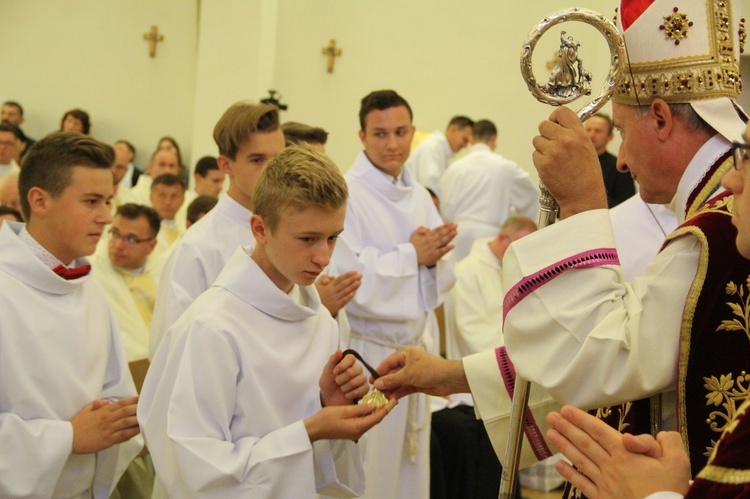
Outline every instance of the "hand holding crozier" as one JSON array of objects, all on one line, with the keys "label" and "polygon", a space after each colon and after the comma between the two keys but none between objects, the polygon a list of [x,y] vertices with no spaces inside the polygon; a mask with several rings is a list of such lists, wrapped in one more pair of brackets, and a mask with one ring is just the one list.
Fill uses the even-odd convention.
[{"label": "hand holding crozier", "polygon": [[542,35],[556,25],[570,21],[585,23],[597,29],[605,39],[610,49],[610,70],[598,94],[576,113],[566,108],[561,107],[552,112],[549,119],[539,125],[540,135],[533,139],[535,150],[533,159],[541,180],[542,197],[540,201],[543,218],[539,224],[540,228],[554,222],[554,216],[559,204],[561,218],[588,210],[607,207],[606,194],[597,155],[581,123],[603,106],[612,94],[620,79],[622,72],[621,62],[624,58],[624,43],[616,26],[602,15],[586,9],[573,8],[561,11],[544,18],[530,33],[522,48],[520,65],[522,74],[532,95],[540,101],[554,106],[563,106],[585,95],[590,95],[592,75],[584,66],[580,51],[582,45],[564,31],[561,32],[557,63],[547,83],[543,85],[538,84],[532,68],[533,51]]}]

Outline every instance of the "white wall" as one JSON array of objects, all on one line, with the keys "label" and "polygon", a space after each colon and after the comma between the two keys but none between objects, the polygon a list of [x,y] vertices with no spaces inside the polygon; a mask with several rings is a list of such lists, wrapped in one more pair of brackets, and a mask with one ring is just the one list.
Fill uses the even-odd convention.
[{"label": "white wall", "polygon": [[271,78],[273,70],[276,22],[276,0],[222,0],[201,2],[200,35],[195,97],[195,120],[192,126],[192,142],[193,158],[197,159],[204,155],[217,155],[218,151],[212,137],[214,125],[226,109],[236,101],[247,99],[256,101],[265,96],[272,83]]},{"label": "white wall", "polygon": [[[189,160],[195,86],[197,16],[197,0],[69,0],[62,2],[55,0],[1,0],[0,5],[0,43],[4,49],[0,51],[0,100],[17,100],[24,106],[26,121],[23,128],[32,137],[39,138],[59,128],[62,115],[71,108],[79,107],[90,113],[92,124],[91,135],[108,143],[124,137],[134,143],[138,150],[137,164],[146,166],[160,136],[174,135]],[[157,58],[148,57],[148,44],[142,37],[153,23],[165,36],[165,41],[158,44]]]}]

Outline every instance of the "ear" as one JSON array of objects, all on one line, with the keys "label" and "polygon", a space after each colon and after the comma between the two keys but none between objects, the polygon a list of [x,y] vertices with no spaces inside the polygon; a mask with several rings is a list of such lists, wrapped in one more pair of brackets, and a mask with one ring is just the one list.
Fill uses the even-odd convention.
[{"label": "ear", "polygon": [[158,243],[158,241],[155,237],[153,240],[147,242],[147,243],[149,250],[148,254],[150,255],[154,250]]},{"label": "ear", "polygon": [[232,171],[232,167],[233,161],[225,155],[219,155],[217,159],[217,163],[220,171],[221,171],[228,175],[232,176],[233,172]]},{"label": "ear", "polygon": [[675,122],[668,104],[663,99],[656,99],[650,104],[649,115],[652,121],[652,127],[658,139],[663,143],[670,135]]},{"label": "ear", "polygon": [[359,136],[361,143],[362,141],[363,147],[365,144],[365,138],[366,136],[365,131],[361,130],[359,132]]},{"label": "ear", "polygon": [[250,221],[250,225],[253,235],[256,240],[257,244],[266,244],[268,234],[270,231],[266,223],[260,215],[252,214]]},{"label": "ear", "polygon": [[31,215],[37,217],[44,217],[50,209],[50,202],[52,198],[47,191],[39,187],[32,187],[26,196],[30,206]]}]

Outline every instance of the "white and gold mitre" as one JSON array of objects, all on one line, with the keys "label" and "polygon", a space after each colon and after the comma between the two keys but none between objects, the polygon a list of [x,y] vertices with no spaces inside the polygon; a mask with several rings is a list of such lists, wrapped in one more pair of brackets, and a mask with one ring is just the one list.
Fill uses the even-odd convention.
[{"label": "white and gold mitre", "polygon": [[739,58],[744,42],[744,23],[729,0],[621,0],[617,15],[617,24],[624,36],[627,53],[622,80],[613,97],[614,102],[631,105],[647,105],[656,97],[671,103],[682,103],[722,97],[736,98],[741,92]]},{"label": "white and gold mitre", "polygon": [[623,34],[627,55],[624,61],[623,77],[612,98],[613,102],[628,105],[649,105],[653,99],[660,98],[669,103],[690,103],[700,116],[729,140],[738,140],[744,130],[744,123],[738,120],[735,101],[742,89],[739,67],[739,59],[745,43],[745,21],[740,16],[738,0],[712,0],[621,0],[617,14],[616,24]]}]

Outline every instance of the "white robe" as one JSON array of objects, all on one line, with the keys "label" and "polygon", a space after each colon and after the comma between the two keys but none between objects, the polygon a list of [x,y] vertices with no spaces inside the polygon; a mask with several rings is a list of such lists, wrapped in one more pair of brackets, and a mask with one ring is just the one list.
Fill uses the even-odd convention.
[{"label": "white robe", "polygon": [[0,230],[0,378],[0,467],[0,497],[78,497],[90,489],[96,498],[107,498],[123,471],[142,448],[143,440],[138,437],[95,454],[71,455],[73,430],[69,420],[85,406],[97,399],[117,399],[136,394],[115,322],[100,288],[89,276],[69,281],[57,276],[29,251],[28,247],[17,235],[23,225],[7,222]]},{"label": "white robe", "polygon": [[485,144],[480,143],[472,146],[467,154],[453,163],[442,178],[441,212],[444,219],[458,223],[458,236],[454,239],[456,260],[459,261],[468,255],[475,240],[483,238],[496,236],[505,220],[513,213],[535,219],[538,205],[539,189],[524,170],[515,163],[494,152]]},{"label": "white robe", "polygon": [[[144,320],[121,272],[117,270],[111,261],[107,253],[95,253],[92,257],[92,275],[103,289],[116,320],[124,346],[128,362],[144,359],[148,357],[149,339],[149,329]],[[149,273],[154,283],[158,287],[158,274],[152,265],[149,258],[145,271]]]},{"label": "white robe", "polygon": [[176,223],[183,228],[183,233],[186,226],[187,218],[187,210],[189,206],[198,196],[198,195],[194,190],[190,189],[185,191],[184,196],[184,201],[177,212],[175,216]]},{"label": "white robe", "polygon": [[615,243],[618,253],[624,282],[630,282],[644,273],[648,265],[658,253],[666,237],[678,226],[676,213],[664,205],[646,204],[638,193],[610,210],[610,215]]},{"label": "white robe", "polygon": [[445,136],[445,134],[439,131],[435,131],[422,141],[412,150],[408,159],[404,166],[410,171],[416,181],[421,185],[430,188],[440,199],[441,195],[441,179],[449,164],[454,154]]},{"label": "white robe", "polygon": [[115,195],[113,198],[114,204],[120,205],[124,204],[122,200],[126,198],[129,194],[129,192],[133,189],[132,180],[132,176],[135,169],[134,163],[129,163],[126,173],[117,185],[117,190]]},{"label": "white robe", "polygon": [[457,264],[455,269],[456,282],[444,303],[446,336],[446,358],[459,361],[463,357],[504,345],[502,334],[502,307],[504,292],[501,261],[492,253],[489,244],[494,238],[476,240],[469,256]]},{"label": "white robe", "polygon": [[[506,346],[518,372],[523,376],[544,386],[559,401],[585,408],[608,406],[661,393],[663,409],[673,408],[682,315],[688,292],[698,267],[700,243],[693,235],[672,240],[653,260],[644,275],[629,283],[623,283],[619,266],[607,265],[565,272],[550,280],[519,301],[506,315],[504,327]],[[557,264],[562,259],[588,251],[614,247],[610,218],[607,210],[595,210],[579,214],[514,242],[504,257],[505,282],[509,286],[536,272]],[[705,173],[730,147],[719,135],[708,141],[692,159],[679,183],[672,207],[679,207],[678,221],[684,220],[688,197]],[[674,428],[674,414],[665,413],[665,430]]]},{"label": "white robe", "polygon": [[191,227],[173,249],[171,255],[163,266],[150,333],[150,359],[154,356],[159,343],[165,332],[200,294],[210,287],[232,254],[241,246],[254,246],[255,241],[250,228],[251,212],[224,193],[214,209]]},{"label": "white robe", "polygon": [[[361,286],[346,308],[352,333],[351,346],[375,367],[398,347],[421,345],[428,315],[443,301],[443,297],[455,280],[450,258],[444,256],[433,269],[418,265],[414,246],[409,242],[412,232],[420,226],[434,228],[443,224],[426,189],[416,184],[408,170],[404,170],[401,179],[404,185],[394,185],[391,179],[372,165],[362,151],[346,176],[349,192],[345,229],[340,237],[333,255],[333,261],[340,272],[355,270],[363,274]],[[429,494],[429,467],[430,413],[424,395],[413,395],[402,401],[383,422],[369,432],[365,461],[368,482],[365,496],[374,498],[395,497],[423,498]],[[412,419],[416,426],[409,426],[408,415],[410,407],[417,414]],[[411,463],[407,457],[411,449],[416,451],[416,463]],[[407,442],[407,437],[416,437],[416,448]]]},{"label": "white robe", "polygon": [[158,481],[170,497],[211,497],[296,498],[313,497],[316,492],[352,496],[362,492],[364,476],[359,450],[353,442],[323,440],[311,445],[303,420],[321,409],[318,380],[329,357],[338,347],[337,325],[321,304],[314,287],[301,287],[299,303],[276,287],[246,252],[248,248],[238,248],[213,286],[198,298],[169,330],[152,363],[142,391],[138,414],[155,467]]},{"label": "white robe", "polygon": [[133,203],[152,207],[150,196],[151,186],[153,180],[148,174],[143,174],[138,177],[136,185],[120,195],[118,191],[118,199],[120,200],[120,204]]},{"label": "white robe", "polygon": [[[180,223],[176,216],[174,220],[162,220],[159,232],[157,234],[157,244],[152,254],[153,258],[173,250],[175,246],[179,243],[181,238],[185,232],[185,225]],[[176,228],[178,235],[176,239],[171,242],[166,231],[170,228]]]}]

